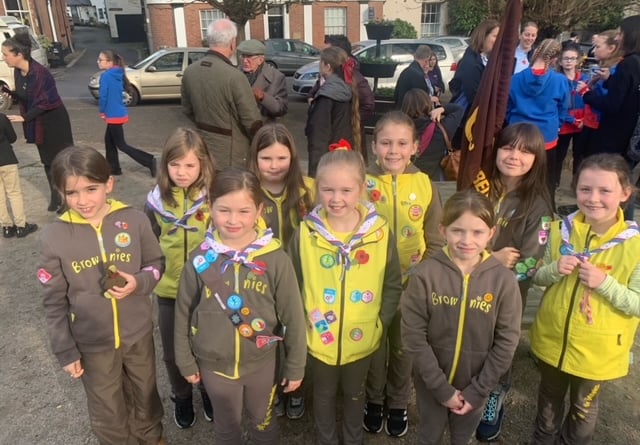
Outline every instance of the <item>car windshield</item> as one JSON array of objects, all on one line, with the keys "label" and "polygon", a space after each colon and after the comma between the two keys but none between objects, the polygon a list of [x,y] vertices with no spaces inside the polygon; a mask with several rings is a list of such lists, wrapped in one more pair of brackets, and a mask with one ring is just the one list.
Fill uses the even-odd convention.
[{"label": "car windshield", "polygon": [[144,59],[135,63],[135,64],[129,66],[134,69],[139,69],[151,61],[159,56],[159,52],[157,52],[152,54]]}]

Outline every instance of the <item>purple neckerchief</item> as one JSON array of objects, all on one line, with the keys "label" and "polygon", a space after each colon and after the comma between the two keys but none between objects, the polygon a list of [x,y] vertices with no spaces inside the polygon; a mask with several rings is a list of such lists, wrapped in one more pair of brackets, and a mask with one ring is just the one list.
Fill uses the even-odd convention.
[{"label": "purple neckerchief", "polygon": [[165,209],[160,193],[159,186],[156,185],[153,190],[148,193],[146,203],[149,208],[160,215],[168,222],[173,224],[175,226],[167,232],[170,235],[174,234],[180,228],[185,229],[183,230],[194,232],[198,231],[198,228],[187,224],[188,219],[195,214],[206,201],[207,200],[206,193],[202,190],[190,209],[188,209],[182,217],[178,218],[170,211]]},{"label": "purple neckerchief", "polygon": [[209,229],[205,235],[205,241],[212,250],[217,253],[226,255],[229,259],[223,262],[221,266],[221,272],[224,273],[229,266],[235,263],[244,265],[255,271],[264,273],[266,269],[266,265],[261,262],[257,263],[248,260],[249,256],[254,252],[261,249],[270,243],[273,238],[273,231],[269,228],[262,233],[262,236],[258,238],[252,243],[241,251],[235,250],[216,240],[214,234],[216,229]]},{"label": "purple neckerchief", "polygon": [[346,244],[336,238],[326,226],[319,213],[323,206],[319,205],[312,210],[304,219],[311,222],[315,230],[327,241],[334,246],[338,248],[339,258],[344,265],[345,270],[349,270],[351,263],[350,254],[352,249],[371,229],[377,220],[378,214],[373,204],[369,202],[363,203],[367,210],[366,214],[361,225],[351,238]]},{"label": "purple neckerchief", "polygon": [[624,230],[615,237],[598,248],[593,250],[587,250],[589,246],[585,246],[585,252],[576,252],[573,245],[569,242],[573,223],[579,211],[576,211],[563,219],[563,223],[561,229],[561,236],[562,242],[560,248],[560,255],[572,255],[584,260],[589,258],[594,255],[614,247],[635,236],[640,235],[640,230],[637,223],[634,221],[625,221],[627,225],[627,229]]}]

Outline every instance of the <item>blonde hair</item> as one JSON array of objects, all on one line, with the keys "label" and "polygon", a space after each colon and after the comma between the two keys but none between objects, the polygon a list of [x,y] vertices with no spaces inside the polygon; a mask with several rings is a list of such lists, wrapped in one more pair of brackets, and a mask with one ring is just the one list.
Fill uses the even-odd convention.
[{"label": "blonde hair", "polygon": [[545,70],[548,70],[552,63],[554,58],[557,58],[561,55],[562,49],[561,43],[554,39],[544,39],[540,44],[534,51],[532,58],[532,66],[535,61],[540,60],[544,62],[545,66]]},{"label": "blonde hair", "polygon": [[366,175],[366,167],[362,155],[358,152],[350,150],[336,150],[325,153],[321,158],[318,164],[316,176],[316,192],[318,195],[318,190],[317,188],[323,173],[333,165],[339,164],[348,166],[356,175],[359,183],[364,184]]}]

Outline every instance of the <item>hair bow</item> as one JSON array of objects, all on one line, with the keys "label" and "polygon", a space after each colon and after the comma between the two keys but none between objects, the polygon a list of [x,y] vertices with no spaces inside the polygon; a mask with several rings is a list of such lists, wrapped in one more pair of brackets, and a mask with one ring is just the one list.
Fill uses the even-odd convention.
[{"label": "hair bow", "polygon": [[343,66],[343,70],[344,80],[346,84],[351,85],[352,81],[353,73],[356,64],[355,60],[351,57],[349,57],[346,62],[341,66]]},{"label": "hair bow", "polygon": [[340,139],[338,142],[330,144],[329,147],[329,152],[341,150],[352,151],[352,149],[351,145],[348,141],[344,139]]}]

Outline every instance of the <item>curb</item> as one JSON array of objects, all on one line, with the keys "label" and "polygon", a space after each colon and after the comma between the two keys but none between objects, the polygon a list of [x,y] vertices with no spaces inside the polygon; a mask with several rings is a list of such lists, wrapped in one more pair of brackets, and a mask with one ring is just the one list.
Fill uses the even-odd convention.
[{"label": "curb", "polygon": [[76,64],[78,60],[83,57],[87,50],[87,48],[82,48],[81,50],[76,52],[78,55],[73,58],[70,62],[66,64],[66,69],[71,68]]}]

